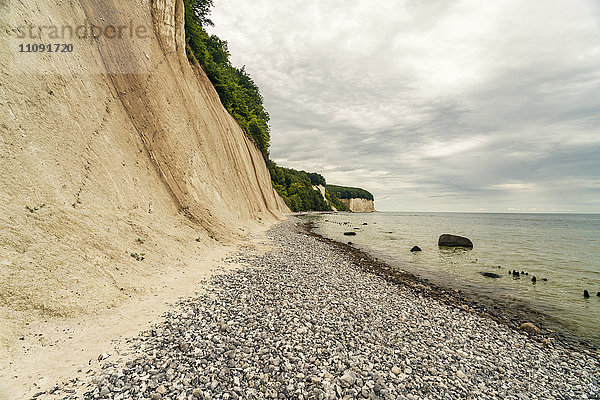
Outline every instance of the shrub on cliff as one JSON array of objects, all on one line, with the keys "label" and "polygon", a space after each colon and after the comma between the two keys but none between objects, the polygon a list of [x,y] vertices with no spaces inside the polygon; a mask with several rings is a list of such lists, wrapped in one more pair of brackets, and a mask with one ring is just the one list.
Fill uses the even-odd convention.
[{"label": "shrub on cliff", "polygon": [[213,24],[208,15],[212,6],[212,0],[184,0],[185,10],[185,27],[188,56],[191,59],[195,58],[201,65],[217,92],[223,105],[236,120],[249,137],[253,139],[265,157],[268,156],[270,137],[269,116],[263,105],[263,99],[258,88],[244,67],[238,68],[231,65],[229,58],[230,54],[226,42],[215,35],[209,35],[204,28],[204,26]]}]

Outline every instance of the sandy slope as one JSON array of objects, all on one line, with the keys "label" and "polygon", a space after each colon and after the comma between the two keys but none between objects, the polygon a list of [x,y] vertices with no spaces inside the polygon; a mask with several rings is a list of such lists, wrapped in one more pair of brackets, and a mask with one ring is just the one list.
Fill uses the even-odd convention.
[{"label": "sandy slope", "polygon": [[204,291],[207,278],[212,274],[239,267],[236,263],[224,262],[224,258],[238,251],[262,252],[270,250],[264,245],[266,228],[256,230],[243,242],[205,249],[194,259],[184,260],[172,266],[166,265],[159,275],[152,278],[152,290],[131,296],[116,307],[85,314],[79,314],[75,317],[50,317],[46,315],[22,313],[27,316],[26,323],[19,331],[23,336],[16,346],[10,346],[10,354],[3,353],[0,374],[0,400],[28,399],[37,393],[47,391],[74,378],[85,379],[90,369],[97,370],[100,366],[98,358],[100,354],[109,354],[113,361],[128,357],[129,347],[126,340],[161,321],[163,314],[171,309],[178,299],[192,296]]},{"label": "sandy slope", "polygon": [[[190,65],[185,54],[182,0],[70,1],[16,1],[1,2],[0,59],[0,323],[0,376],[11,377],[15,366],[8,361],[25,362],[21,346],[37,344],[32,334],[46,332],[41,341],[50,345],[64,326],[76,334],[80,322],[91,327],[146,297],[165,294],[165,284],[185,276],[202,276],[212,264],[208,261],[225,251],[220,247],[237,243],[248,233],[282,218],[287,209],[272,188],[262,155],[221,105],[215,91],[199,67]],[[37,41],[17,36],[19,25],[75,27],[85,24],[144,27],[148,36],[122,39],[60,39],[74,44],[73,54],[18,54],[18,44]],[[142,262],[130,256],[134,253],[146,253]]]}]

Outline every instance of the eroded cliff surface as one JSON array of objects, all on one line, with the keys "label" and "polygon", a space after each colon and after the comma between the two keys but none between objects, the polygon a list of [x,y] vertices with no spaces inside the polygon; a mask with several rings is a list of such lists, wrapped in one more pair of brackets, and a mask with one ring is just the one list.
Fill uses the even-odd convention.
[{"label": "eroded cliff surface", "polygon": [[[207,249],[232,240],[257,227],[281,219],[288,209],[273,189],[263,157],[224,108],[203,70],[186,59],[182,0],[143,0],[115,1],[78,0],[66,2],[33,0],[25,2],[9,1],[0,5],[2,20],[0,55],[0,263],[0,316],[7,330],[17,332],[22,325],[20,313],[67,316],[89,313],[115,306],[132,294],[146,292],[158,284],[157,278],[171,268],[181,268],[200,260]],[[73,44],[72,52],[19,53],[19,45],[46,41]],[[83,26],[87,37],[68,35]],[[52,26],[63,38],[50,40]],[[8,331],[0,332],[0,341],[11,337]]]},{"label": "eroded cliff surface", "polygon": [[356,212],[374,212],[376,211],[374,207],[374,201],[361,198],[352,198],[348,199],[339,199],[348,207],[349,211]]}]

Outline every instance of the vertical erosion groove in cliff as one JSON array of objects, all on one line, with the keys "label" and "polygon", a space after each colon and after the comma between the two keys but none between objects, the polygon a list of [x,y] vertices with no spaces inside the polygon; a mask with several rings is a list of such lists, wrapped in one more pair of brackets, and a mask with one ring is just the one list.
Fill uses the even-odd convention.
[{"label": "vertical erosion groove in cliff", "polygon": [[[147,35],[119,39],[70,37],[77,51],[67,54],[18,54],[18,37],[3,38],[10,46],[0,46],[0,101],[3,105],[0,133],[0,257],[4,264],[0,271],[0,295],[0,309],[13,312],[0,327],[0,343],[19,329],[21,310],[47,315],[68,316],[104,310],[126,300],[130,294],[147,291],[175,270],[196,267],[206,250],[222,238],[224,242],[256,227],[258,221],[268,223],[282,217],[287,208],[275,193],[261,153],[222,106],[216,92],[201,69],[189,63],[185,53],[183,6],[182,0],[129,1],[105,0],[50,1],[34,0],[22,2],[14,0],[0,11],[7,14],[7,32],[25,22],[37,27],[136,26]],[[145,253],[143,262],[130,255]]]},{"label": "vertical erosion groove in cliff", "polygon": [[[266,214],[279,218],[285,209],[272,188],[264,160],[257,165],[256,146],[249,143],[243,131],[222,106],[216,92],[200,67],[191,65],[185,54],[184,10],[182,0],[157,0],[152,3],[148,17],[152,24],[153,39],[144,44],[146,48],[136,48],[133,42],[127,50],[108,41],[98,43],[99,52],[118,99],[122,104],[148,155],[178,207],[185,208],[196,221],[203,221],[203,225],[216,225],[224,229],[231,224],[230,219],[235,216],[243,219],[257,218]],[[82,0],[83,7],[90,23],[95,24],[110,18],[115,25],[124,25],[132,15],[127,13],[108,13],[107,10],[125,8],[113,1],[103,2]],[[148,72],[139,74],[111,73],[118,70],[123,57],[136,57],[129,54],[143,53],[150,62]]]}]

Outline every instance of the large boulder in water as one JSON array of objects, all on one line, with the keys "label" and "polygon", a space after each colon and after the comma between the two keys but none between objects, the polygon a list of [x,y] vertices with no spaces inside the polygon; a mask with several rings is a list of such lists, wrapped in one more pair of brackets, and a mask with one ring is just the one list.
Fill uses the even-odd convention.
[{"label": "large boulder in water", "polygon": [[458,247],[473,248],[473,244],[471,240],[465,237],[458,236],[449,234],[444,234],[439,237],[438,242],[438,246],[445,247]]}]

